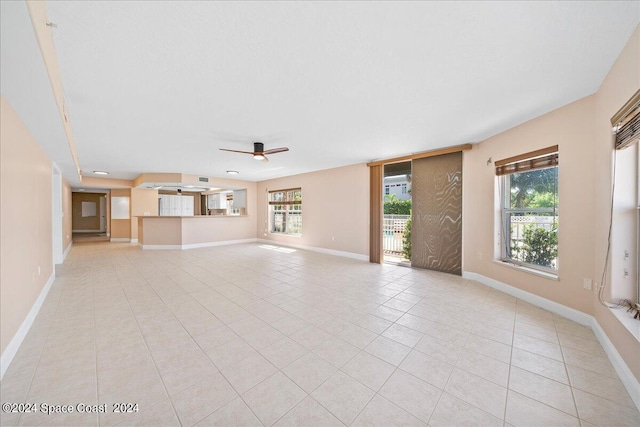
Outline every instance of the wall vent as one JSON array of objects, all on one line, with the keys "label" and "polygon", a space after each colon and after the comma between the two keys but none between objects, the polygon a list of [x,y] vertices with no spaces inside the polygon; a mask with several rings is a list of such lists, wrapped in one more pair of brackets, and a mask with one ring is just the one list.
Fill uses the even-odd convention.
[{"label": "wall vent", "polygon": [[198,181],[201,182],[207,183],[209,182],[209,178],[207,177],[198,177]]}]

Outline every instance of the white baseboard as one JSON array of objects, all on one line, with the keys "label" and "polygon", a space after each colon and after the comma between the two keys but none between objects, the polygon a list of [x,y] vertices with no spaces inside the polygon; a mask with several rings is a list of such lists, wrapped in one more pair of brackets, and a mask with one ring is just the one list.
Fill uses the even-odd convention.
[{"label": "white baseboard", "polygon": [[130,243],[135,244],[139,243],[138,242],[138,239],[137,238],[135,239],[130,239]]},{"label": "white baseboard", "polygon": [[104,232],[104,230],[98,229],[74,229],[73,228],[72,233],[99,233]]},{"label": "white baseboard", "polygon": [[624,361],[602,328],[594,317],[592,317],[592,324],[590,325],[593,331],[606,353],[613,366],[630,395],[636,406],[640,411],[640,383],[636,378],[628,366]]},{"label": "white baseboard", "polygon": [[463,271],[463,277],[468,279],[475,280],[490,287],[501,291],[509,295],[513,296],[531,304],[552,312],[585,326],[591,326],[592,316],[580,311],[537,295],[533,294],[512,286],[488,277],[476,273]]},{"label": "white baseboard", "polygon": [[144,250],[183,250],[182,245],[148,245],[140,243],[138,243],[138,246]]},{"label": "white baseboard", "polygon": [[129,242],[132,240],[129,238],[117,238],[111,237],[110,240],[110,242]]},{"label": "white baseboard", "polygon": [[342,251],[310,246],[287,243],[280,242],[266,239],[257,239],[258,242],[261,243],[279,246],[289,247],[306,250],[314,252],[349,258],[358,260],[363,261],[369,261],[369,255],[364,255],[350,252]]},{"label": "white baseboard", "polygon": [[477,273],[469,272],[463,272],[463,277],[468,279],[477,281],[483,284],[520,299],[526,302],[562,316],[592,329],[596,337],[608,356],[613,366],[639,410],[640,410],[640,384],[613,344],[597,321],[595,317],[575,309],[531,293],[527,292],[515,287]]},{"label": "white baseboard", "polygon": [[40,293],[26,317],[0,357],[0,379],[2,379],[7,370],[18,351],[21,345],[34,321],[51,287],[55,280],[55,271],[52,272]]},{"label": "white baseboard", "polygon": [[249,243],[255,243],[257,239],[253,238],[248,239],[232,240],[225,241],[199,243],[195,244],[177,245],[149,245],[141,243],[138,243],[138,246],[146,250],[184,250],[200,248],[229,245]]},{"label": "white baseboard", "polygon": [[65,250],[64,249],[63,258],[63,263],[64,261],[68,255],[73,245],[73,241],[71,241],[67,246]]}]

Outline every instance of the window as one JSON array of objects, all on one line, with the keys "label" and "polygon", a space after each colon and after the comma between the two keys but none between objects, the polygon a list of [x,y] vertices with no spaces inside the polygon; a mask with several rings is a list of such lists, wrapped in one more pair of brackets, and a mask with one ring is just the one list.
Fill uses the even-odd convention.
[{"label": "window", "polygon": [[501,244],[502,260],[508,262],[552,273],[557,275],[558,263],[558,160],[557,146],[496,162],[496,173],[500,180],[501,220]]},{"label": "window", "polygon": [[389,195],[390,193],[390,185],[385,185],[385,195]]},{"label": "window", "polygon": [[293,235],[302,235],[302,205],[301,188],[281,190],[269,191],[269,207],[270,229],[270,233],[277,233]]},{"label": "window", "polygon": [[407,184],[402,184],[402,194],[407,194]]}]

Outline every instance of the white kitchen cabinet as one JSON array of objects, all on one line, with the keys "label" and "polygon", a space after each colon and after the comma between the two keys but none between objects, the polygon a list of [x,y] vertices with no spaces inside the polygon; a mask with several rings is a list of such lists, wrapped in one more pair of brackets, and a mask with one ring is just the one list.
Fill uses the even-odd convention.
[{"label": "white kitchen cabinet", "polygon": [[226,193],[214,193],[216,194],[211,194],[207,196],[207,209],[226,209],[227,207]]},{"label": "white kitchen cabinet", "polygon": [[219,202],[219,198],[218,194],[211,194],[207,195],[207,209],[217,209],[218,207]]},{"label": "white kitchen cabinet", "polygon": [[159,216],[194,216],[194,201],[193,196],[179,195],[170,195],[163,194],[159,195],[160,203]]}]

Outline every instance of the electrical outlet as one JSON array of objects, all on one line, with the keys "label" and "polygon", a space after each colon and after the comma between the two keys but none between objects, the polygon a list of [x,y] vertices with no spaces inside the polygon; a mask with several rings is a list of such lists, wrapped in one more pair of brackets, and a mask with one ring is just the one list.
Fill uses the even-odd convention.
[{"label": "electrical outlet", "polygon": [[332,241],[335,241],[335,236],[332,236]]},{"label": "electrical outlet", "polygon": [[478,252],[477,254],[477,258],[478,260],[482,260],[483,259],[483,255],[482,252]]},{"label": "electrical outlet", "polygon": [[592,290],[592,280],[588,278],[583,278],[583,289],[588,290]]}]

